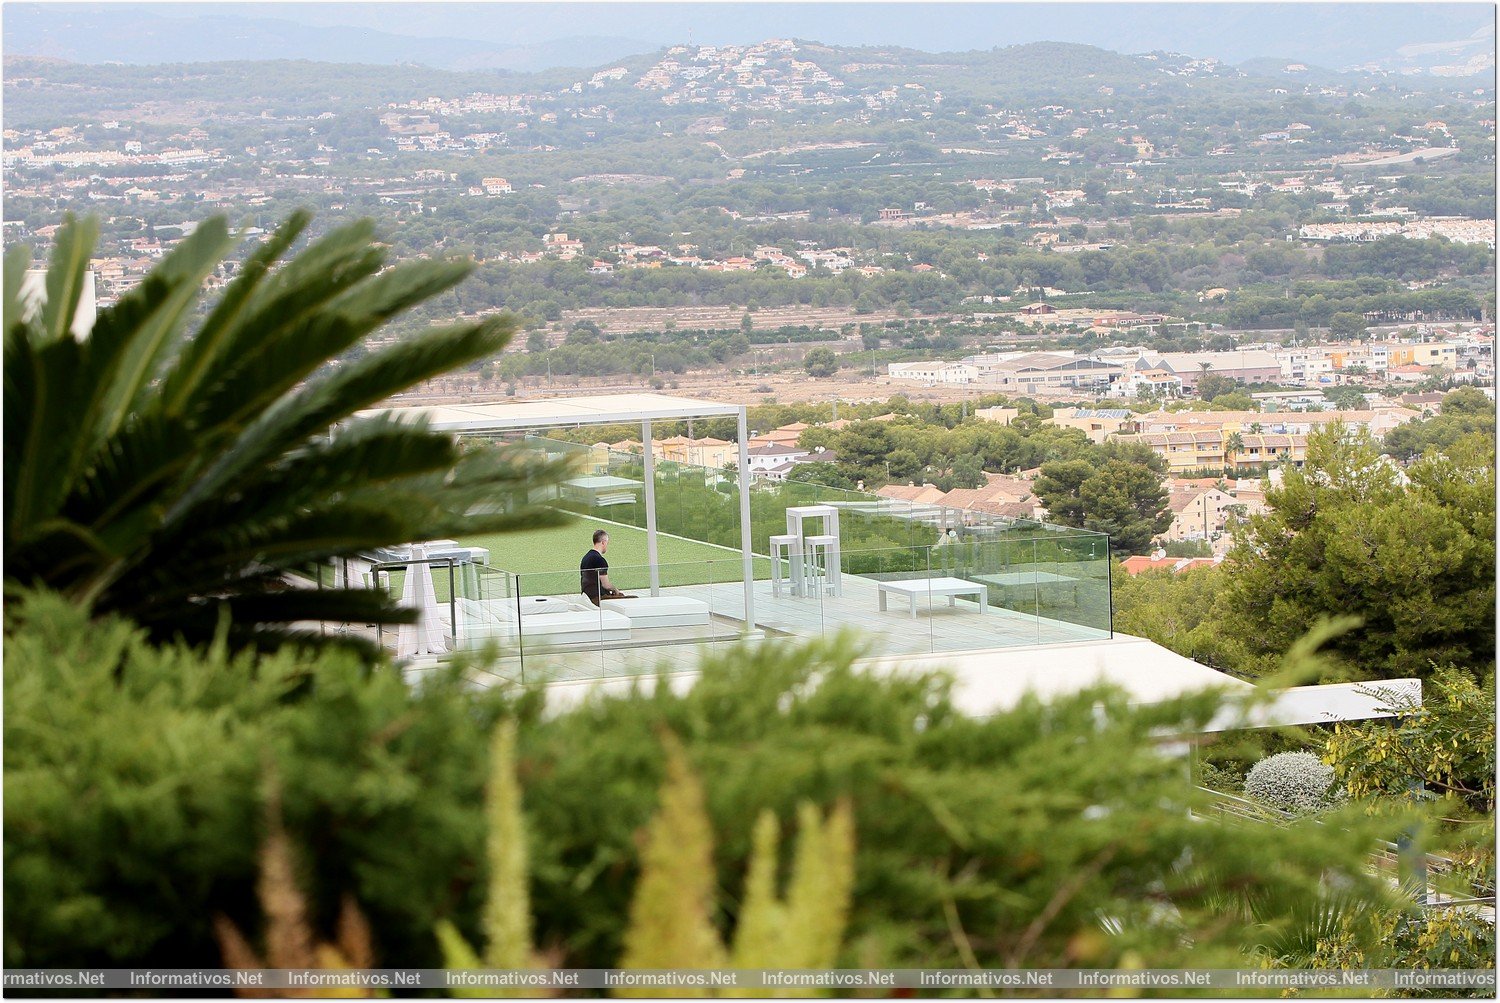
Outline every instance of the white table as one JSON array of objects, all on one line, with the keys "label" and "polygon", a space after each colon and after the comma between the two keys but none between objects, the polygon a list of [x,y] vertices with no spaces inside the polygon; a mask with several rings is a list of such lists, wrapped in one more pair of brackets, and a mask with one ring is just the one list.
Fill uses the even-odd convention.
[{"label": "white table", "polygon": [[[1006,589],[1016,588],[1029,589],[1039,595],[1045,587],[1054,586],[1071,589],[1073,602],[1077,604],[1079,579],[1074,577],[1045,571],[1018,571],[992,574],[977,574],[973,576],[975,580],[999,586]],[[1054,588],[1052,595],[1059,595]]]},{"label": "white table", "polygon": [[950,607],[955,606],[955,596],[973,596],[976,600],[981,614],[987,610],[987,585],[950,577],[878,582],[880,611],[887,610],[887,596],[893,594],[905,596],[909,600],[911,617],[916,618],[918,599],[923,596],[946,597]]},{"label": "white table", "polygon": [[1031,585],[1038,584],[1077,584],[1077,578],[1044,571],[1024,571],[979,575],[975,575],[974,579],[1001,586]]}]

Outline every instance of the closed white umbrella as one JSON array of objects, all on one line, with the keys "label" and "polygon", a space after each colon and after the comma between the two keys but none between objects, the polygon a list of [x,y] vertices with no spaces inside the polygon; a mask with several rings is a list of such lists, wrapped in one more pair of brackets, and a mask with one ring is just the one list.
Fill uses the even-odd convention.
[{"label": "closed white umbrella", "polygon": [[416,624],[401,625],[398,632],[396,656],[400,658],[446,653],[445,636],[447,632],[446,611],[437,602],[429,564],[425,563],[427,551],[424,545],[412,545],[411,560],[404,579],[401,606],[420,610]]}]

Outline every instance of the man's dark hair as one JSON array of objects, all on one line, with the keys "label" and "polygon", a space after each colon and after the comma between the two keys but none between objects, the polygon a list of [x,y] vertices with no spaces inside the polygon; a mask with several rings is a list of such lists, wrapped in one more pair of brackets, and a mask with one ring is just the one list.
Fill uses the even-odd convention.
[{"label": "man's dark hair", "polygon": [[595,545],[608,535],[607,531],[601,529],[593,531],[592,541]]}]

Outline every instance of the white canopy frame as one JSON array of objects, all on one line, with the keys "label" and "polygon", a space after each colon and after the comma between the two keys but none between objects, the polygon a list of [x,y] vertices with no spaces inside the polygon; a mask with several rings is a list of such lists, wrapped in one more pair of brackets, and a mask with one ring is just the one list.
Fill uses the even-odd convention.
[{"label": "white canopy frame", "polygon": [[705,418],[734,417],[737,421],[738,459],[738,485],[745,612],[743,631],[749,633],[755,629],[755,613],[749,489],[748,426],[745,406],[657,394],[643,393],[554,398],[524,401],[375,409],[359,412],[358,417],[388,416],[401,420],[426,420],[429,428],[458,435],[474,435],[579,426],[640,423],[642,433],[647,547],[651,595],[660,593],[653,443],[653,422]]}]

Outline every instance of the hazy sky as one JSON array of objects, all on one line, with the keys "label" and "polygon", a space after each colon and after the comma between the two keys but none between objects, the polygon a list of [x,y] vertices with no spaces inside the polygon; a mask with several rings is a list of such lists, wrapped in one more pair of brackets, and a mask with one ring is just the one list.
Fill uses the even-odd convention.
[{"label": "hazy sky", "polygon": [[1259,56],[1298,56],[1331,65],[1351,63],[1412,44],[1454,41],[1486,33],[1493,37],[1494,5],[1484,3],[942,3],[586,3],[552,1],[529,3],[253,3],[111,4],[111,12],[138,9],[160,17],[192,17],[216,13],[296,22],[308,25],[368,28],[403,36],[447,37],[522,46],[562,38],[588,36],[638,40],[652,47],[688,41],[706,44],[751,42],[771,37],[794,37],[840,44],[897,44],[930,51],[985,49],[1033,41],[1077,41],[1128,53],[1164,49],[1236,62]]},{"label": "hazy sky", "polygon": [[1210,45],[1231,60],[1285,50],[1287,33],[1299,30],[1344,31],[1354,36],[1453,28],[1463,36],[1494,15],[1490,3],[1264,4],[1232,3],[792,3],[763,1],[755,3],[579,3],[557,2],[476,4],[411,3],[265,3],[180,5],[182,13],[212,10],[297,20],[324,25],[347,24],[413,35],[452,36],[525,43],[578,35],[608,35],[665,44],[687,39],[707,44],[752,42],[772,36],[790,36],[844,44],[900,44],[930,51],[968,50],[1043,40],[1075,41],[1137,52],[1161,47],[1199,53]]}]

